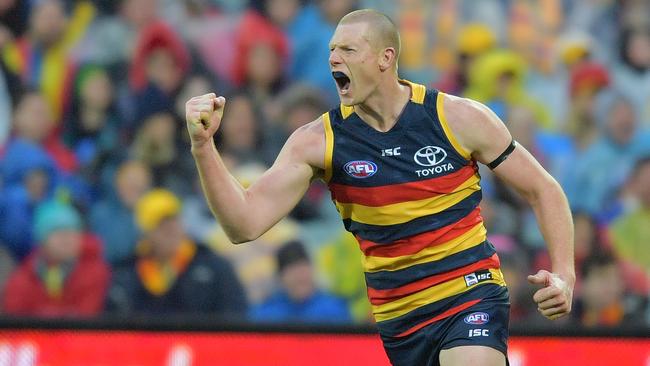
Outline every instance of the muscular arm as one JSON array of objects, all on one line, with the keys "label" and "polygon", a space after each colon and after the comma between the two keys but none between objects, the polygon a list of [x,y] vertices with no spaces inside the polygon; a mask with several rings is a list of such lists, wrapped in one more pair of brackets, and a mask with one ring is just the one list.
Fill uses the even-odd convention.
[{"label": "muscular arm", "polygon": [[[198,170],[203,190],[211,210],[218,219],[232,243],[240,243],[254,240],[265,232],[293,209],[309,187],[311,180],[318,177],[323,165],[325,150],[324,131],[320,119],[302,127],[294,132],[288,140],[271,168],[263,174],[261,178],[246,189],[229,173],[212,141],[211,136],[217,127],[211,126],[205,127],[206,132],[211,138],[207,140],[192,138],[192,151]],[[201,123],[188,114],[188,127],[195,138],[199,131],[192,131],[192,124]],[[218,122],[212,117],[206,117],[202,119],[212,119],[212,123],[220,123],[220,115]],[[237,123],[237,121],[229,121],[226,123]]]},{"label": "muscular arm", "polygon": [[[536,216],[540,228],[548,247],[552,263],[552,273],[539,273],[531,281],[547,286],[534,295],[536,300],[541,306],[548,296],[557,292],[552,283],[558,280],[552,275],[556,275],[570,287],[566,296],[567,308],[558,310],[556,306],[551,307],[552,311],[543,314],[549,317],[569,311],[573,285],[575,280],[573,244],[573,225],[569,205],[561,187],[557,182],[522,145],[517,145],[511,155],[493,170],[496,175],[515,189],[529,202]],[[482,104],[466,99],[445,95],[444,110],[449,126],[456,137],[459,144],[477,160],[485,164],[492,162],[506,149],[512,138],[506,127],[494,113]],[[557,305],[552,301],[550,305]]]}]

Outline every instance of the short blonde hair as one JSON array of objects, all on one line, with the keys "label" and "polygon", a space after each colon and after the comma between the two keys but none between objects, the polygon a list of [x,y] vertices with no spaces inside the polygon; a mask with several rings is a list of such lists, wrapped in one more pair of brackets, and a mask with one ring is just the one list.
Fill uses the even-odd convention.
[{"label": "short blonde hair", "polygon": [[381,48],[386,48],[390,47],[395,49],[396,59],[400,57],[401,43],[399,32],[394,22],[386,15],[378,11],[371,9],[362,9],[351,12],[346,15],[339,21],[339,25],[343,24],[362,23],[368,23],[370,32],[368,32],[370,39],[368,40],[374,47]]}]

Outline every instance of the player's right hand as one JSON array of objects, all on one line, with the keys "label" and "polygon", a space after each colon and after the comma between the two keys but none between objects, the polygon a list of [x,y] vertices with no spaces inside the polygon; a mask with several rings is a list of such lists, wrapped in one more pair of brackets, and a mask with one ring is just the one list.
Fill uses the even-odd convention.
[{"label": "player's right hand", "polygon": [[223,96],[217,97],[215,93],[211,93],[194,97],[186,102],[186,122],[189,134],[193,147],[199,147],[203,146],[207,143],[211,143],[213,137],[220,125],[226,101]]}]

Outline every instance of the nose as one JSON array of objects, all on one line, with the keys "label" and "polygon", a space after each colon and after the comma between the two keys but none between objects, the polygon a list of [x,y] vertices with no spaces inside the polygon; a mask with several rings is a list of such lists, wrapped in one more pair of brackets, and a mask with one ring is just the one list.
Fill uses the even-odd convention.
[{"label": "nose", "polygon": [[342,62],[341,58],[336,50],[330,51],[329,59],[329,63],[331,67],[334,67],[342,63]]}]

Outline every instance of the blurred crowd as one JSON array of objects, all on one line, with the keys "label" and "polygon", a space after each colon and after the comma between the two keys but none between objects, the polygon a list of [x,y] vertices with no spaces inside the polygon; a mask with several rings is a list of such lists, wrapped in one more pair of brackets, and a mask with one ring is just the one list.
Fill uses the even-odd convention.
[{"label": "blurred crowd", "polygon": [[[565,188],[574,215],[577,274],[574,311],[560,326],[604,327],[650,325],[650,3],[642,0],[482,0],[119,0],[0,0],[0,313],[10,316],[91,317],[106,314],[135,315],[202,315],[260,322],[312,322],[350,324],[371,322],[359,249],[353,237],[345,232],[324,184],[316,181],[293,212],[252,244],[232,245],[204,201],[185,130],[184,104],[190,97],[214,91],[227,99],[224,121],[215,141],[234,177],[247,187],[269,166],[290,133],[339,103],[328,63],[328,43],[338,20],[352,9],[371,7],[391,15],[401,31],[403,49],[399,63],[400,77],[483,102],[500,116],[513,134]],[[517,194],[484,169],[482,213],[510,289],[513,325],[546,324],[537,312],[525,276],[551,264],[531,210]]]}]

